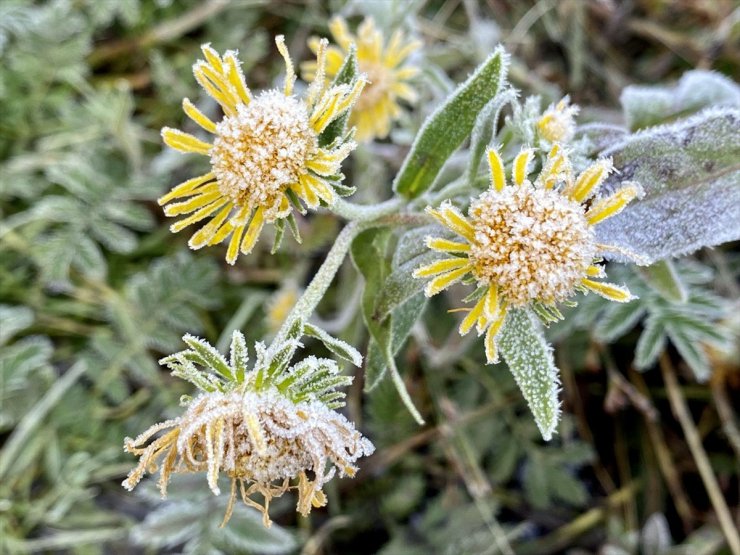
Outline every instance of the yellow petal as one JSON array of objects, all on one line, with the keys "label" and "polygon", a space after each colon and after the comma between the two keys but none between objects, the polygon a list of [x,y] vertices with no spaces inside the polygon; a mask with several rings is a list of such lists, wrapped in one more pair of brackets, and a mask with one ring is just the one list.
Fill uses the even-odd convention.
[{"label": "yellow petal", "polygon": [[336,16],[329,21],[329,28],[335,41],[345,50],[349,49],[350,45],[354,42],[354,38],[349,31],[346,21],[342,17]]},{"label": "yellow petal", "polygon": [[459,268],[466,267],[472,268],[470,261],[466,258],[459,258],[448,258],[436,261],[418,268],[413,273],[413,277],[418,278],[429,277],[448,272]]},{"label": "yellow petal", "polygon": [[190,213],[199,208],[208,204],[222,196],[216,185],[212,183],[203,189],[203,192],[185,201],[167,205],[164,209],[164,214],[169,217],[173,217],[182,214]]},{"label": "yellow petal", "polygon": [[192,135],[173,128],[166,127],[160,132],[165,143],[172,148],[182,152],[209,155],[212,145],[198,139]]},{"label": "yellow petal", "polygon": [[239,247],[243,233],[246,227],[246,223],[237,224],[234,228],[227,250],[226,258],[226,262],[232,266],[235,262],[239,253]]},{"label": "yellow petal", "polygon": [[284,60],[286,68],[286,74],[284,88],[284,92],[285,96],[290,96],[292,93],[294,83],[296,78],[293,64],[286,46],[284,36],[282,35],[275,36],[275,41],[279,52]]},{"label": "yellow petal", "polygon": [[494,319],[497,315],[500,309],[499,302],[498,287],[495,285],[491,285],[486,293],[484,297],[485,301],[484,306],[484,313],[487,319],[490,320]]},{"label": "yellow petal", "polygon": [[185,98],[182,103],[183,110],[191,119],[205,130],[211,133],[216,133],[216,124],[195,107],[189,99]]},{"label": "yellow petal", "polygon": [[487,152],[491,175],[492,186],[495,190],[500,191],[503,189],[506,184],[503,162],[496,148],[489,148]]},{"label": "yellow petal", "polygon": [[228,52],[225,57],[228,68],[227,76],[229,83],[233,86],[242,102],[245,104],[249,104],[251,100],[251,95],[246,83],[239,63],[232,52]]},{"label": "yellow petal", "polygon": [[210,240],[215,236],[230,213],[233,207],[232,203],[229,203],[205,225],[202,228],[192,235],[188,243],[191,249],[197,250],[209,244]]},{"label": "yellow petal", "polygon": [[260,232],[264,224],[264,211],[260,206],[255,212],[242,241],[240,249],[243,254],[249,254],[252,250],[256,242]]},{"label": "yellow petal", "polygon": [[427,213],[434,217],[438,222],[472,243],[474,240],[475,233],[473,227],[461,213],[450,204],[444,204],[438,209],[427,208]]},{"label": "yellow petal", "polygon": [[176,186],[166,194],[159,198],[157,202],[161,206],[174,199],[195,194],[194,190],[201,185],[216,178],[213,173],[209,171],[209,173],[190,179]]},{"label": "yellow petal", "polygon": [[487,362],[489,364],[494,364],[498,362],[498,357],[497,346],[495,340],[497,335],[501,328],[503,323],[504,323],[507,311],[506,307],[502,306],[499,315],[493,323],[488,327],[485,338],[485,350]]},{"label": "yellow petal", "polygon": [[621,212],[627,204],[633,200],[638,195],[639,191],[638,185],[629,184],[622,187],[607,198],[595,202],[585,215],[590,224],[594,225]]},{"label": "yellow petal", "polygon": [[598,282],[585,278],[580,281],[586,288],[609,300],[617,302],[628,302],[634,298],[626,287],[623,287],[608,283]]},{"label": "yellow petal", "polygon": [[577,178],[572,191],[568,191],[568,196],[577,202],[582,202],[594,194],[603,181],[609,174],[613,167],[611,159],[603,159],[597,161],[582,172]]},{"label": "yellow petal", "polygon": [[461,243],[441,238],[428,237],[425,242],[429,248],[437,251],[446,252],[457,252],[462,253],[470,251],[470,245],[465,243]]},{"label": "yellow petal", "polygon": [[606,273],[604,270],[603,266],[591,265],[586,269],[586,275],[589,277],[596,277],[598,278],[605,277]]},{"label": "yellow petal", "polygon": [[428,298],[435,295],[463,277],[472,270],[472,266],[466,266],[436,277],[428,283],[425,289],[425,293]]},{"label": "yellow petal", "polygon": [[215,201],[205,206],[184,219],[176,222],[170,226],[170,230],[174,233],[176,233],[192,224],[204,219],[230,201],[227,199],[220,198]]},{"label": "yellow petal", "polygon": [[513,164],[512,177],[513,180],[516,185],[521,185],[527,177],[530,164],[534,156],[534,150],[530,148],[522,148],[520,152],[516,157]]},{"label": "yellow petal", "polygon": [[210,46],[210,42],[205,44],[201,45],[201,49],[207,62],[219,73],[223,73],[224,69],[221,58],[217,52]]},{"label": "yellow petal", "polygon": [[483,312],[485,301],[485,296],[482,296],[462,321],[458,329],[460,336],[466,335],[479,319]]}]

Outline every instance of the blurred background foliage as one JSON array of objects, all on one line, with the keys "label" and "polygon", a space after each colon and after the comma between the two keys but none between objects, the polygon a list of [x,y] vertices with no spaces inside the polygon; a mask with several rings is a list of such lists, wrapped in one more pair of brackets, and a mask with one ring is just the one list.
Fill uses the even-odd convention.
[{"label": "blurred background foliage", "polygon": [[[122,439],[179,412],[178,400],[189,388],[157,366],[157,358],[180,349],[182,333],[200,334],[223,350],[234,328],[255,340],[274,332],[288,302],[318,267],[341,222],[324,213],[301,220],[303,247],[287,240],[278,255],[269,256],[269,239],[234,268],[226,266],[218,248],[191,254],[182,236],[171,235],[154,198],[195,171],[197,162],[161,147],[158,129],[183,123],[180,99],[200,95],[189,70],[204,41],[219,49],[238,48],[252,88],[271,87],[281,69],[271,36],[284,33],[295,60],[308,59],[307,37],[325,33],[330,14],[373,15],[384,29],[402,22],[425,42],[416,62],[424,71],[416,84],[422,99],[393,132],[392,141],[361,147],[344,169],[360,203],[388,198],[390,182],[425,115],[501,41],[512,54],[511,82],[526,94],[539,93],[548,103],[567,93],[584,108],[581,119],[624,123],[619,96],[631,84],[671,84],[690,68],[712,69],[736,78],[740,64],[740,10],[732,0],[535,1],[463,0],[269,2],[257,0],[5,0],[0,6],[0,451],[0,553],[82,553],[439,553],[706,554],[728,552],[715,515],[718,495],[738,519],[740,436],[732,400],[738,398],[738,255],[729,244],[647,272],[617,266],[609,270],[641,297],[635,304],[610,306],[592,295],[547,332],[557,346],[566,416],[556,440],[544,445],[508,372],[483,365],[482,349],[459,337],[446,319],[420,319],[398,359],[412,396],[428,422],[417,428],[387,379],[363,396],[361,372],[349,395],[348,414],[379,448],[353,480],[331,482],[328,508],[297,519],[289,498],[273,505],[274,527],[264,530],[255,512],[240,506],[226,529],[218,529],[225,500],[211,497],[203,480],[176,480],[164,502],[150,485],[135,496],[119,486],[134,461],[122,452]],[[327,330],[361,347],[368,341],[357,308],[362,282],[347,263],[317,316]]]}]

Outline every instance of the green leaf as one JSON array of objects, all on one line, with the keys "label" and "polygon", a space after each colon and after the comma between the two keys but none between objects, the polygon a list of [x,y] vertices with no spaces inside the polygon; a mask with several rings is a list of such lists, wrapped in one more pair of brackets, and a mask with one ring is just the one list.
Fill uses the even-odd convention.
[{"label": "green leaf", "polygon": [[610,343],[621,337],[636,325],[646,312],[644,305],[638,302],[629,302],[627,303],[610,303],[599,320],[594,329],[594,335],[597,340],[607,343]]},{"label": "green leaf", "polygon": [[33,323],[34,317],[34,313],[30,308],[23,306],[12,306],[4,304],[0,306],[0,321],[2,324],[0,327],[0,345],[4,344],[13,336],[18,332],[28,327]]},{"label": "green leaf", "polygon": [[[732,208],[740,204],[740,109],[710,109],[691,118],[672,124],[649,129],[629,136],[622,142],[601,154],[612,157],[619,172],[611,181],[634,180],[641,184],[645,192],[644,199],[634,201],[621,213],[596,226],[597,239],[600,243],[617,246],[642,256],[646,265],[668,257],[685,255],[703,247],[712,246],[740,239],[740,219]],[[617,255],[612,258],[625,260],[624,256]]]},{"label": "green leaf", "polygon": [[663,326],[659,319],[654,317],[649,317],[647,321],[644,329],[638,340],[635,356],[635,367],[642,371],[646,370],[654,365],[658,357],[665,348],[666,344],[666,337]]},{"label": "green leaf", "polygon": [[[398,315],[400,321],[394,325],[394,315],[381,319],[376,312],[376,301],[391,267],[391,261],[386,253],[391,233],[389,228],[375,228],[360,233],[352,243],[351,252],[354,263],[365,279],[365,285],[361,304],[364,320],[371,336],[369,348],[375,343],[387,367],[391,372],[391,376],[401,399],[419,424],[423,424],[423,419],[412,403],[395,363],[394,355],[407,336],[411,326],[418,316],[421,310],[404,312]],[[373,364],[370,383],[373,388],[386,371],[378,365],[378,356],[368,350],[368,360]]]},{"label": "green leaf", "polygon": [[345,342],[335,338],[322,329],[308,323],[304,325],[304,333],[308,335],[316,338],[320,341],[334,354],[358,367],[362,365],[362,355],[353,347]]},{"label": "green leaf", "polygon": [[676,348],[683,359],[692,371],[697,381],[704,382],[708,380],[711,375],[712,370],[706,354],[696,339],[686,332],[684,328],[673,325],[669,322],[665,328],[668,336],[673,344]]},{"label": "green leaf", "polygon": [[665,259],[657,262],[648,267],[640,268],[640,273],[645,281],[659,294],[667,300],[682,303],[688,299],[688,291],[681,281],[674,264],[670,259]]},{"label": "green leaf", "polygon": [[254,509],[239,506],[234,512],[231,519],[226,527],[215,530],[213,544],[227,554],[248,554],[257,553],[267,555],[278,555],[293,552],[297,546],[295,538],[285,529],[275,524],[268,528],[263,525],[261,515]]},{"label": "green leaf", "polygon": [[394,191],[408,198],[415,198],[431,187],[441,168],[453,152],[459,147],[472,131],[479,113],[501,90],[505,82],[508,59],[503,47],[498,47],[454,93],[451,97],[428,118],[420,131],[393,184]]},{"label": "green leaf", "polygon": [[498,336],[499,349],[528,404],[543,438],[547,441],[551,439],[558,423],[560,412],[560,404],[558,396],[560,382],[550,346],[545,340],[538,319],[527,310],[509,310],[503,329]]},{"label": "green leaf", "polygon": [[[423,293],[418,293],[405,300],[402,304],[394,308],[389,319],[391,323],[391,354],[395,357],[405,342],[414,324],[425,308],[427,300]],[[368,353],[366,359],[365,382],[364,388],[365,392],[369,392],[376,388],[387,372],[388,365],[381,346],[372,338],[368,345]]]},{"label": "green leaf", "polygon": [[192,361],[216,372],[228,380],[234,380],[234,375],[229,365],[222,355],[212,346],[206,341],[188,334],[183,337],[183,340],[193,351],[186,351],[182,353],[187,359]]}]

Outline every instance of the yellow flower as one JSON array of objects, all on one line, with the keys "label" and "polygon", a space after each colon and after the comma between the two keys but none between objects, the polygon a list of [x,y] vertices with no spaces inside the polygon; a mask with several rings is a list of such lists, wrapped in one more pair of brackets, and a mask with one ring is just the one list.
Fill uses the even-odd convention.
[{"label": "yellow flower", "polygon": [[489,363],[497,361],[496,336],[504,322],[508,309],[530,306],[551,320],[561,316],[556,304],[566,301],[578,291],[592,291],[612,301],[627,302],[633,298],[625,288],[595,280],[606,276],[603,267],[598,264],[597,253],[605,247],[596,243],[593,226],[618,213],[640,192],[637,184],[625,183],[609,197],[596,199],[592,197],[613,168],[611,160],[603,159],[593,163],[574,179],[566,153],[556,144],[550,152],[543,169],[534,183],[528,181],[529,167],[535,155],[535,149],[523,148],[513,161],[512,184],[507,186],[502,159],[496,149],[488,150],[488,156],[493,186],[473,201],[466,217],[448,202],[437,209],[427,208],[428,213],[441,224],[462,238],[463,242],[435,237],[426,238],[428,247],[449,256],[417,269],[413,276],[420,278],[434,277],[425,288],[427,296],[432,296],[468,276],[477,284],[479,297],[459,326],[462,336],[476,326],[479,335],[485,332],[486,357]]},{"label": "yellow flower", "polygon": [[540,136],[551,143],[566,143],[572,140],[575,133],[575,117],[578,113],[580,109],[578,105],[570,105],[570,100],[567,95],[555,105],[550,105],[543,115],[537,123],[537,128]]},{"label": "yellow flower", "polygon": [[266,303],[266,316],[265,320],[270,333],[277,333],[279,329],[296,303],[301,292],[294,282],[288,280],[279,290],[278,289]]},{"label": "yellow flower", "polygon": [[[401,115],[399,99],[412,103],[416,101],[417,95],[407,81],[417,75],[420,71],[417,67],[404,64],[408,57],[422,45],[419,41],[409,41],[401,30],[396,30],[386,44],[382,32],[376,27],[372,18],[367,18],[360,24],[356,37],[349,31],[346,21],[340,17],[334,17],[329,24],[329,28],[338,46],[330,46],[327,53],[327,77],[335,77],[352,45],[356,43],[358,67],[359,71],[367,76],[369,82],[354,107],[348,123],[356,127],[356,140],[363,142],[369,141],[375,138],[385,138],[389,134],[392,122],[396,121]],[[316,73],[317,69],[315,62],[306,62],[301,66],[305,76],[313,77]],[[309,41],[309,47],[317,53],[321,45],[319,39],[315,37]]]},{"label": "yellow flower", "polygon": [[[208,485],[214,495],[220,495],[219,476],[224,473],[230,480],[230,496],[222,526],[229,520],[237,497],[237,488],[244,503],[261,511],[265,525],[270,526],[269,502],[294,488],[298,493],[297,511],[306,516],[313,507],[323,506],[327,500],[321,488],[339,471],[340,476],[353,477],[358,469],[354,463],[362,456],[371,454],[375,449],[336,408],[343,406],[344,393],[336,389],[350,385],[352,378],[343,375],[336,361],[309,356],[292,366],[288,364],[296,349],[301,345],[298,334],[304,325],[293,326],[293,334],[272,353],[261,343],[255,344],[256,361],[250,369],[245,337],[238,330],[233,333],[229,360],[204,340],[188,335],[183,338],[191,349],[163,358],[160,363],[169,367],[173,375],[188,380],[201,390],[200,395],[189,401],[185,412],[179,417],[155,424],[134,439],[124,439],[124,450],[140,458],[121,485],[130,491],[134,489],[146,473],[160,472],[158,483],[162,496],[166,496],[168,483],[174,473],[205,473]],[[358,366],[363,358],[354,349],[322,332],[322,340],[341,345],[345,356]]]},{"label": "yellow flower", "polygon": [[[124,450],[139,457],[139,463],[129,474],[122,486],[131,491],[147,472],[159,468],[159,485],[162,495],[166,495],[168,482],[173,473],[205,472],[209,487],[215,495],[219,495],[218,477],[222,472],[230,478],[231,484],[229,504],[223,523],[229,521],[237,496],[237,487],[244,503],[261,511],[265,525],[270,526],[268,510],[270,501],[291,489],[298,490],[297,511],[306,516],[312,508],[326,505],[326,497],[321,488],[334,476],[335,469],[327,471],[327,463],[332,463],[342,476],[353,477],[358,469],[353,463],[363,455],[371,454],[374,448],[345,417],[318,400],[293,403],[275,388],[259,392],[207,392],[194,399],[182,416],[153,425],[135,439],[126,438]],[[257,493],[264,499],[263,505],[253,499]],[[161,431],[166,432],[152,440]],[[292,487],[291,480],[298,480]]]},{"label": "yellow flower", "polygon": [[176,150],[210,156],[211,172],[183,182],[158,200],[168,216],[189,215],[170,226],[173,233],[206,219],[211,219],[191,236],[189,244],[193,250],[220,243],[230,236],[226,260],[233,265],[240,251],[244,254],[251,252],[265,223],[285,224],[282,220],[291,216],[293,206],[302,211],[301,201],[310,208],[318,207],[320,200],[331,206],[337,196],[331,183],[338,178],[341,163],[355,147],[354,143],[337,141],[325,148],[319,145],[319,136],[330,123],[349,110],[361,93],[365,82],[362,77],[352,85],[327,86],[323,76],[327,58],[327,40],[317,44],[317,76],[308,88],[305,99],[299,99],[293,94],[294,70],[282,36],[277,36],[276,44],[287,65],[284,90],[271,89],[254,97],[247,87],[234,51],[227,51],[222,57],[208,45],[201,46],[205,60],[199,60],[194,66],[195,79],[222,108],[225,117],[218,123],[212,121],[185,98],[182,108],[192,120],[215,137],[212,143],[202,141],[194,136],[176,129],[164,128],[162,134],[165,143]]}]

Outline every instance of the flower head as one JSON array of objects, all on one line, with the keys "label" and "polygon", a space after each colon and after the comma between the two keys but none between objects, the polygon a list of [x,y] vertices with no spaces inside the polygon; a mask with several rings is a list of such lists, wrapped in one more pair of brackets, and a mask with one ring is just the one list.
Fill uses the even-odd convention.
[{"label": "flower head", "polygon": [[[361,456],[371,454],[374,448],[345,417],[333,410],[341,405],[344,394],[336,391],[337,387],[347,385],[352,379],[341,375],[335,361],[309,357],[289,368],[288,361],[299,344],[295,334],[272,353],[259,343],[255,347],[257,359],[253,369],[248,371],[245,338],[237,330],[233,338],[229,363],[206,342],[190,336],[184,338],[191,348],[160,361],[173,369],[173,374],[186,379],[198,386],[202,393],[188,403],[186,411],[181,416],[154,425],[134,439],[126,438],[124,450],[139,457],[139,462],[123,483],[124,488],[133,489],[147,472],[160,471],[159,484],[162,495],[166,495],[168,481],[173,473],[205,472],[209,487],[215,495],[220,494],[218,478],[223,473],[230,479],[230,499],[223,524],[230,518],[238,492],[244,503],[262,511],[265,525],[270,526],[268,511],[270,500],[294,488],[298,493],[297,511],[305,515],[314,507],[323,506],[327,501],[321,487],[339,471],[340,476],[354,476],[357,470],[355,463]],[[359,356],[352,348],[344,345],[356,363]],[[264,499],[262,504],[253,498],[257,493]]]},{"label": "flower head", "polygon": [[432,296],[468,276],[478,287],[476,301],[460,325],[459,332],[466,335],[475,325],[479,334],[486,333],[486,358],[491,364],[497,360],[495,337],[503,324],[509,307],[521,308],[530,306],[546,319],[559,319],[561,315],[556,305],[566,301],[578,291],[591,291],[617,302],[628,302],[632,297],[625,288],[594,280],[606,276],[596,254],[605,247],[596,243],[593,225],[619,212],[640,192],[637,185],[628,182],[607,198],[593,199],[594,194],[613,168],[610,160],[598,160],[574,178],[565,152],[556,144],[550,152],[543,169],[533,184],[528,180],[529,167],[536,154],[534,149],[523,148],[513,161],[512,184],[507,186],[502,159],[495,148],[488,151],[493,186],[472,202],[466,217],[449,203],[428,211],[438,222],[462,238],[463,242],[435,237],[427,238],[428,247],[449,256],[417,269],[413,275],[420,278],[434,277],[426,286],[426,296]]},{"label": "flower head", "polygon": [[275,41],[287,67],[283,90],[273,89],[254,96],[247,87],[234,51],[227,51],[222,57],[208,45],[201,47],[205,58],[195,64],[193,70],[197,81],[222,108],[225,117],[217,124],[201,112],[186,98],[182,108],[192,120],[215,137],[210,144],[177,129],[163,128],[162,134],[165,144],[183,152],[200,154],[210,157],[211,171],[180,184],[158,200],[168,216],[188,215],[171,226],[173,233],[204,220],[210,220],[191,236],[189,244],[193,250],[220,243],[230,237],[226,260],[233,265],[239,253],[248,254],[252,250],[265,223],[275,223],[281,236],[286,218],[292,223],[292,208],[304,211],[302,204],[314,209],[323,201],[330,206],[336,198],[335,184],[341,178],[340,165],[356,145],[338,138],[325,147],[319,138],[329,124],[350,109],[359,96],[366,81],[362,77],[351,84],[327,86],[323,77],[327,56],[327,40],[317,44],[317,77],[309,87],[305,99],[292,94],[295,78],[293,66],[281,35]]},{"label": "flower head", "polygon": [[[329,24],[330,31],[338,46],[330,46],[327,53],[327,76],[332,77],[338,73],[345,57],[354,43],[357,48],[357,59],[359,71],[367,75],[368,83],[353,109],[349,122],[357,128],[356,139],[363,142],[378,138],[385,138],[389,134],[392,123],[401,116],[400,100],[414,103],[418,96],[407,81],[420,73],[417,67],[405,64],[408,57],[422,45],[418,41],[409,41],[401,30],[394,32],[389,41],[385,42],[382,32],[377,28],[372,18],[367,18],[360,24],[356,36],[349,31],[346,21],[340,17],[334,17]],[[306,62],[302,66],[305,75],[312,76],[316,75],[316,63]],[[310,49],[317,52],[320,44],[319,38],[312,38],[309,42]]]},{"label": "flower head", "polygon": [[570,104],[570,100],[567,95],[555,105],[551,104],[542,116],[537,123],[537,129],[540,136],[550,143],[567,143],[571,141],[575,133],[575,117],[580,110],[579,106]]}]

